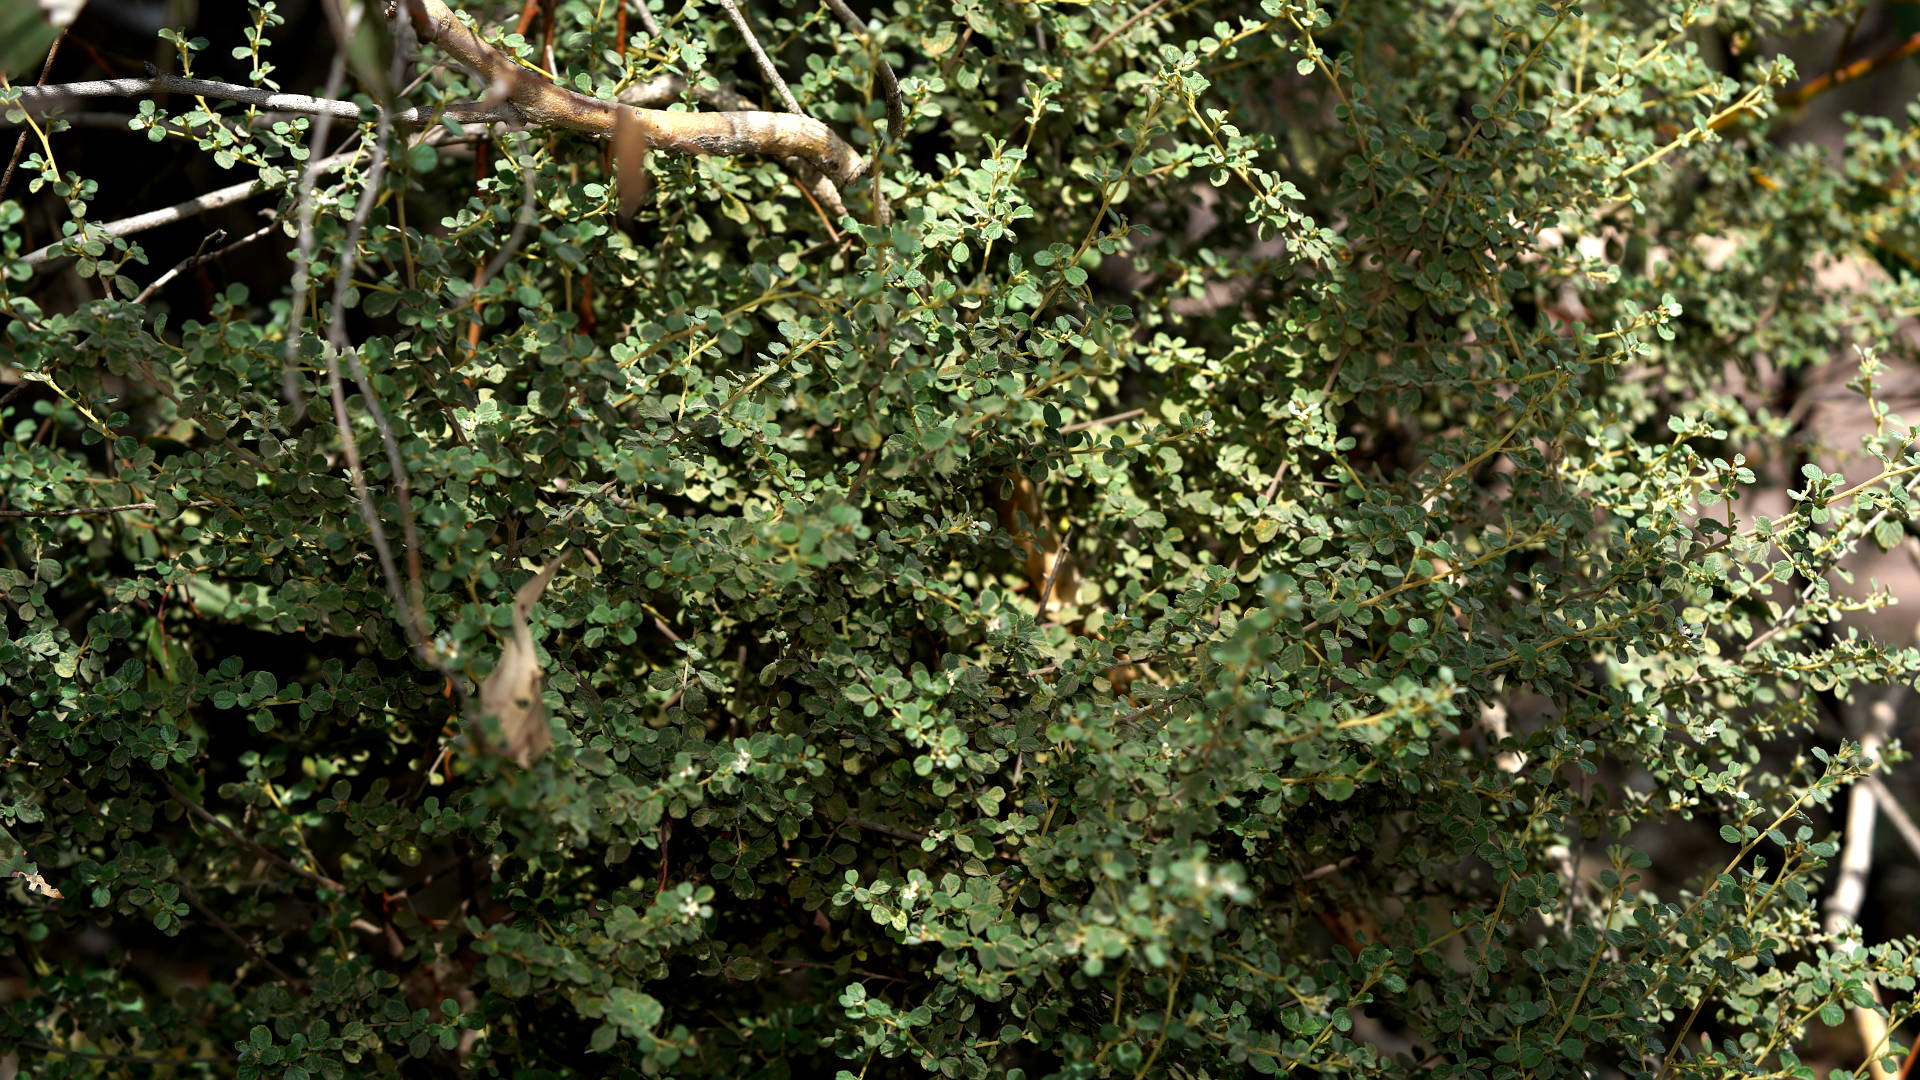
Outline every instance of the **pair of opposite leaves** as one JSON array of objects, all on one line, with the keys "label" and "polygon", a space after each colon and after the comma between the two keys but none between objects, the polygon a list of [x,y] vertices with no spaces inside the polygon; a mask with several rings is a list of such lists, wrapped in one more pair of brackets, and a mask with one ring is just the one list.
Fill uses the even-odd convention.
[{"label": "pair of opposite leaves", "polygon": [[[511,620],[511,635],[504,645],[496,668],[480,686],[480,703],[483,711],[497,718],[503,744],[498,751],[525,769],[552,747],[552,735],[546,720],[542,692],[543,671],[539,664],[529,626],[530,613],[566,557],[562,556],[548,563],[540,572],[516,591]],[[484,735],[476,729],[475,742],[484,753],[488,748]]]}]

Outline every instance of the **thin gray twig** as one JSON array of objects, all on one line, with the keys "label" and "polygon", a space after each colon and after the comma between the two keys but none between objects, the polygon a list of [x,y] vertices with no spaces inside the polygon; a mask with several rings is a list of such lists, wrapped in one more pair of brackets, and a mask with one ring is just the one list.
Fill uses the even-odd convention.
[{"label": "thin gray twig", "polygon": [[824,0],[828,7],[840,20],[844,26],[871,49],[885,98],[887,113],[888,142],[897,143],[906,135],[906,125],[903,95],[894,70],[881,52],[877,42],[873,41],[862,22],[843,0]]},{"label": "thin gray twig", "polygon": [[1881,812],[1893,826],[1916,858],[1920,860],[1920,828],[1878,775],[1869,775],[1859,782],[1865,784],[1878,803]]},{"label": "thin gray twig", "polygon": [[874,821],[860,817],[849,815],[842,819],[844,823],[861,829],[915,842],[923,842],[926,838],[926,834],[910,829]]},{"label": "thin gray twig", "polygon": [[[362,194],[347,230],[331,303],[325,351],[329,390],[335,419],[362,517],[369,531],[389,594],[404,631],[417,655],[459,691],[463,708],[467,702],[464,687],[432,649],[424,617],[424,589],[419,561],[419,549],[409,483],[399,445],[356,350],[347,347],[345,324],[346,301],[361,234],[380,193],[388,160],[387,149],[393,126],[384,112],[377,130],[372,162]],[[404,548],[408,562],[408,585],[404,586],[376,506],[372,500],[352,430],[339,369],[339,357],[345,353],[357,386],[380,435],[392,471],[401,512]]]},{"label": "thin gray twig", "polygon": [[[183,272],[216,260],[233,251],[255,241],[274,229],[279,223],[277,218],[253,232],[210,253],[202,251],[182,261],[137,294],[132,302],[136,305],[145,303],[152,294]],[[217,230],[209,236],[209,242],[217,242],[217,238],[224,238],[224,230]]]},{"label": "thin gray twig", "polygon": [[349,892],[345,885],[327,876],[306,870],[242,834],[218,818],[171,783],[163,780],[163,785],[174,800],[196,816],[213,825],[237,843],[254,852],[285,871],[324,887],[343,893]]},{"label": "thin gray twig", "polygon": [[471,294],[477,299],[481,289],[497,275],[517,251],[524,241],[525,235],[536,219],[534,211],[537,194],[534,176],[536,170],[530,161],[521,161],[515,158],[523,179],[523,200],[512,230],[507,240],[483,269]]},{"label": "thin gray twig", "polygon": [[662,36],[661,27],[650,10],[649,0],[635,0],[634,6],[642,26],[652,37],[657,38]]},{"label": "thin gray twig", "polygon": [[[19,135],[4,172],[0,174],[0,197],[4,197],[18,162],[23,152],[29,132],[23,129]],[[44,84],[65,35],[64,29],[54,41],[44,62],[36,85]]]},{"label": "thin gray twig", "polygon": [[[38,101],[43,108],[55,108],[62,99],[95,96],[142,96],[166,92],[191,92],[202,96],[258,104],[271,99],[278,110],[317,116],[297,200],[300,207],[305,242],[295,246],[299,256],[294,275],[296,296],[303,289],[312,248],[311,227],[314,182],[319,176],[345,166],[359,155],[345,152],[322,158],[317,155],[334,118],[362,120],[365,113],[354,103],[331,99],[341,86],[330,71],[325,98],[273,94],[249,86],[164,76],[142,79],[103,80],[23,89],[22,104]],[[269,189],[257,179],[232,185],[168,207],[108,223],[104,228],[106,236],[120,238],[166,225],[251,198]],[[512,105],[481,101],[401,110],[381,110],[379,116],[402,128],[421,128],[445,118],[456,123],[515,124],[522,119]],[[61,242],[42,247],[23,257],[28,266],[39,267],[63,255]],[[293,334],[288,345],[290,372],[297,361],[298,334]],[[344,79],[344,60],[335,65]]]},{"label": "thin gray twig", "polygon": [[[1823,928],[1828,937],[1837,939],[1834,948],[1843,953],[1858,952],[1862,943],[1846,935],[1849,926],[1856,926],[1867,895],[1867,885],[1873,860],[1873,842],[1877,813],[1873,791],[1863,778],[1849,790],[1843,829],[1843,840],[1833,892],[1826,901]],[[1897,714],[1893,705],[1883,699],[1856,713],[1853,724],[1862,756],[1878,763]],[[1855,1005],[1850,1011],[1870,1056],[1875,1054],[1885,1035],[1884,1021],[1871,1009]],[[1874,1057],[1869,1063],[1876,1080],[1889,1075]]]},{"label": "thin gray twig", "polygon": [[[106,236],[116,238],[128,236],[180,221],[245,200],[268,190],[258,179],[229,186],[165,208],[136,215],[108,223],[101,228]],[[47,245],[24,256],[23,260],[31,267],[39,267],[65,255],[63,248],[65,241]],[[349,153],[317,160],[312,167],[321,173],[333,171],[345,166],[356,155]]]},{"label": "thin gray twig", "polygon": [[1110,424],[1119,423],[1145,414],[1145,408],[1136,408],[1107,416],[1074,423],[1063,426],[1059,429],[1061,435],[1090,429]]},{"label": "thin gray twig", "polygon": [[[43,510],[0,510],[0,518],[32,518],[104,515],[126,512],[153,510],[157,507],[153,502],[142,502],[103,507],[73,507]],[[198,508],[215,505],[211,500],[180,504],[182,508]]]},{"label": "thin gray twig", "polygon": [[1154,0],[1150,4],[1101,37],[1083,51],[1083,57],[1090,56],[1098,52],[1114,39],[1130,30],[1134,25],[1163,6],[1166,0]]},{"label": "thin gray twig", "polygon": [[[330,81],[323,97],[279,93],[233,83],[162,75],[153,77],[87,81],[20,88],[20,106],[38,114],[56,113],[69,100],[105,97],[148,97],[171,92],[254,105],[273,111],[359,122],[375,119],[356,103],[337,99],[339,85]],[[392,112],[393,124],[409,128],[425,127],[444,117],[463,123],[514,122],[520,118],[512,111],[480,101],[417,107]]]},{"label": "thin gray twig", "polygon": [[284,982],[299,983],[303,981],[282,968],[269,957],[255,944],[248,941],[228,922],[205,905],[192,887],[184,882],[179,882],[182,893],[190,905],[224,934],[276,975]]},{"label": "thin gray twig", "polygon": [[730,19],[741,34],[766,79],[791,113],[803,116],[807,115],[798,103],[788,86],[761,45],[741,11],[734,0],[718,0]]},{"label": "thin gray twig", "polygon": [[[296,412],[304,411],[304,398],[298,387],[299,353],[310,265],[314,244],[314,191],[319,174],[320,152],[330,131],[333,114],[322,112],[313,127],[308,146],[308,166],[303,172],[296,201],[299,216],[282,371],[283,393]],[[326,98],[337,96],[344,79],[346,64],[345,52],[341,49],[334,57],[325,86]]]}]

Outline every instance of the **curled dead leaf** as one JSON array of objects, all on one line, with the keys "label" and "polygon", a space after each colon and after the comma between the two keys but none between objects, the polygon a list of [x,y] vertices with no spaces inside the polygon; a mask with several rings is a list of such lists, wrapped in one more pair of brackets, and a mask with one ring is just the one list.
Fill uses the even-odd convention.
[{"label": "curled dead leaf", "polygon": [[613,151],[615,162],[621,221],[630,221],[648,194],[651,183],[647,165],[647,155],[649,147],[648,125],[634,109],[621,109],[616,117],[613,138]]},{"label": "curled dead leaf", "polygon": [[63,899],[63,893],[56,887],[50,884],[35,868],[13,870],[11,876],[22,878],[27,891],[53,899]]},{"label": "curled dead leaf", "polygon": [[[538,661],[528,622],[532,610],[565,558],[554,559],[515,593],[510,634],[495,669],[479,689],[482,710],[498,719],[503,744],[499,751],[524,768],[544,754],[552,745],[551,733],[546,720],[542,698],[543,671]],[[485,750],[484,739],[475,734]]]}]

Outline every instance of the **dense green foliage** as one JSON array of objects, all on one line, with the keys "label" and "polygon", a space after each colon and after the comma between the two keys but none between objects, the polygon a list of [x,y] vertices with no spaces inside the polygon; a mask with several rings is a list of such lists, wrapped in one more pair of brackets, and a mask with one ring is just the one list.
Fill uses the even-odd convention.
[{"label": "dense green foliage", "polygon": [[[0,217],[5,357],[26,388],[0,409],[0,481],[13,511],[151,504],[148,509],[0,520],[0,786],[8,869],[34,864],[61,900],[15,885],[0,914],[17,981],[0,1033],[44,1077],[123,1067],[63,1052],[210,1058],[175,1075],[351,1075],[1026,1076],[1797,1076],[1809,1030],[1865,1005],[1909,1013],[1916,943],[1827,936],[1816,915],[1836,846],[1833,799],[1866,765],[1818,705],[1920,672],[1920,654],[1854,633],[1832,568],[1861,543],[1893,546],[1916,513],[1920,449],[1895,417],[1857,446],[1884,467],[1852,482],[1788,448],[1789,416],[1730,389],[1729,372],[1857,364],[1867,395],[1920,299],[1916,123],[1859,118],[1841,155],[1777,141],[1776,92],[1799,77],[1764,44],[1853,12],[1842,3],[1429,3],[1096,4],[894,0],[861,40],[812,3],[742,5],[806,109],[874,158],[893,216],[881,225],[862,181],[830,228],[774,159],[652,155],[652,191],[624,226],[600,145],[539,128],[430,145],[375,125],[378,61],[351,64],[367,119],[334,126],[354,159],[319,181],[302,292],[289,285],[310,122],[215,100],[139,102],[135,127],[279,198],[264,278],[134,298],[205,232],[165,259],[102,232],[97,177],[55,163],[96,134],[56,123],[29,148]],[[551,55],[575,86],[601,97],[670,71],[770,98],[723,8],[670,5],[619,54],[612,3],[559,0]],[[531,617],[554,747],[525,769],[473,747],[479,687],[512,637],[514,590],[565,555]],[[172,37],[192,73],[273,86],[281,17],[259,0],[251,17]],[[382,561],[334,421],[327,326],[351,233],[341,377]],[[71,224],[65,293],[26,262],[30,210]],[[413,64],[402,106],[483,98],[473,77]],[[1044,604],[1018,535],[1065,535],[1068,562]],[[1786,515],[1756,517],[1731,501],[1786,462],[1795,494]],[[871,47],[900,70],[911,131],[889,142]],[[1820,289],[1809,267],[1863,255],[1888,269],[1855,291]],[[1713,840],[1654,863],[1642,838],[1693,821]],[[467,12],[532,63],[543,47],[509,34],[518,4]],[[410,595],[431,645],[409,645]],[[89,953],[89,925],[127,947]],[[533,223],[510,242],[530,182]]]}]

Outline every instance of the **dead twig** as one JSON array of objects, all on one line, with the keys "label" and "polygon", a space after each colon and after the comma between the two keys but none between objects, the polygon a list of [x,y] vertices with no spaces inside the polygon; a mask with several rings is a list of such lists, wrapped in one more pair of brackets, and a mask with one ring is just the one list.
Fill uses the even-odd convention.
[{"label": "dead twig", "polygon": [[[0,198],[4,196],[25,146],[29,132],[23,129],[17,137],[15,146],[3,173],[0,173]],[[44,84],[62,42],[66,38],[64,29],[52,44],[43,64],[36,85]]]},{"label": "dead twig", "polygon": [[[257,240],[276,228],[280,222],[276,219],[247,235],[210,253],[199,252],[178,264],[141,291],[132,302],[136,305],[144,304],[152,294],[183,272],[214,261]],[[214,242],[225,236],[224,230],[215,230],[203,244]]]},{"label": "dead twig", "polygon": [[1920,52],[1920,33],[1915,33],[1882,53],[1838,68],[1779,94],[1776,99],[1780,105],[1791,107],[1804,104],[1815,96],[1859,79]]},{"label": "dead twig", "polygon": [[[109,238],[121,238],[187,219],[213,210],[240,202],[270,190],[257,179],[229,186],[168,207],[107,223],[100,230]],[[43,246],[22,258],[31,267],[39,267],[67,253],[63,250],[66,240]],[[319,174],[335,171],[345,166],[358,155],[346,153],[314,161],[312,168]],[[76,233],[72,240],[80,239],[82,234]]]},{"label": "dead twig", "polygon": [[1303,881],[1313,881],[1330,875],[1355,864],[1358,860],[1358,856],[1348,856],[1334,863],[1324,864],[1302,875],[1298,880]]},{"label": "dead twig", "polygon": [[[253,105],[270,111],[317,116],[358,123],[375,119],[354,102],[336,99],[340,84],[329,81],[322,97],[283,93],[213,80],[158,75],[149,77],[86,81],[21,88],[19,106],[33,115],[57,115],[72,101],[104,97],[143,98],[175,93]],[[462,123],[511,122],[515,115],[480,101],[395,111],[391,119],[397,127],[416,128],[434,124],[442,117]]]},{"label": "dead twig", "polygon": [[763,75],[790,112],[797,115],[806,116],[805,110],[801,108],[784,79],[780,74],[763,48],[734,0],[718,0],[735,27],[740,33]]},{"label": "dead twig", "polygon": [[1920,827],[1895,798],[1892,792],[1877,775],[1870,775],[1862,780],[1879,805],[1879,810],[1894,827],[1916,858],[1920,860]]},{"label": "dead twig", "polygon": [[1066,425],[1058,429],[1062,435],[1094,428],[1110,424],[1119,423],[1144,415],[1145,408],[1136,408],[1107,416]]},{"label": "dead twig", "polygon": [[1149,5],[1121,23],[1085,49],[1082,56],[1090,56],[1098,52],[1115,39],[1129,30],[1139,22],[1149,16],[1164,4],[1167,0],[1154,0]]},{"label": "dead twig", "polygon": [[655,38],[662,37],[661,27],[650,10],[648,0],[634,0],[633,6],[642,25],[649,35]]},{"label": "dead twig", "polygon": [[325,875],[304,869],[244,835],[218,818],[171,783],[163,781],[169,796],[195,816],[214,826],[235,842],[289,873],[323,887],[343,893],[349,891],[345,885]]},{"label": "dead twig", "polygon": [[[827,970],[839,973],[839,965],[823,962],[791,959],[781,961],[780,974],[786,974],[796,970]],[[864,978],[886,982],[904,983],[908,981],[901,977],[887,975],[860,968],[855,967],[847,969],[846,973],[859,975]]]},{"label": "dead twig", "polygon": [[194,889],[184,882],[179,882],[182,894],[191,906],[226,936],[284,982],[298,984],[303,981],[279,966],[254,943],[248,941],[228,922],[205,906]]},{"label": "dead twig", "polygon": [[896,144],[906,136],[906,124],[903,95],[895,73],[890,64],[880,52],[877,43],[873,42],[864,24],[843,0],[825,0],[826,5],[840,20],[845,27],[873,50],[877,73],[886,100],[888,140]]},{"label": "dead twig", "polygon": [[[417,656],[454,686],[465,714],[468,697],[464,685],[433,649],[424,616],[424,584],[408,475],[398,442],[356,350],[348,347],[345,326],[346,298],[363,228],[379,195],[386,168],[391,123],[384,114],[377,129],[370,171],[344,240],[330,311],[325,351],[327,379],[335,422],[362,518],[367,527],[388,593],[403,630]],[[344,354],[389,461],[401,515],[403,547],[408,566],[405,586],[367,483],[347,409],[339,361]]]},{"label": "dead twig", "polygon": [[[1829,937],[1836,939],[1836,951],[1853,952],[1861,948],[1857,939],[1845,937],[1848,927],[1856,924],[1867,894],[1867,881],[1871,870],[1877,805],[1871,788],[1864,782],[1856,782],[1848,793],[1843,842],[1834,889],[1827,901],[1823,928]],[[1853,1006],[1851,1012],[1870,1059],[1868,1065],[1875,1080],[1894,1080],[1894,1074],[1882,1066],[1878,1057],[1888,1037],[1885,1019],[1872,1007]],[[1897,712],[1888,701],[1875,702],[1857,722],[1861,755],[1874,761],[1880,757]]]},{"label": "dead twig", "polygon": [[[1784,88],[1775,95],[1774,102],[1783,108],[1795,108],[1803,105],[1822,94],[1865,77],[1881,69],[1920,53],[1920,32],[1906,38],[1884,52],[1829,71],[1794,87]],[[1729,111],[1716,117],[1710,124],[1712,130],[1719,131],[1739,121],[1755,110],[1748,108]]]},{"label": "dead twig", "polygon": [[[10,519],[64,517],[104,515],[127,512],[156,510],[156,505],[151,502],[142,502],[103,507],[74,507],[40,510],[0,510],[0,518]],[[212,500],[180,504],[182,508],[199,508],[216,505]]]},{"label": "dead twig", "polygon": [[[296,244],[296,255],[291,285],[288,322],[284,344],[282,379],[284,396],[299,412],[305,401],[299,387],[299,350],[302,339],[303,313],[307,305],[308,278],[314,243],[315,189],[319,175],[320,152],[329,133],[333,117],[330,113],[322,113],[312,128],[308,146],[308,165],[303,171],[295,203],[299,217]],[[329,99],[339,92],[345,75],[346,49],[336,51],[324,89]]]},{"label": "dead twig", "polygon": [[849,815],[842,819],[844,823],[864,830],[918,843],[924,841],[927,837],[925,833]]}]

